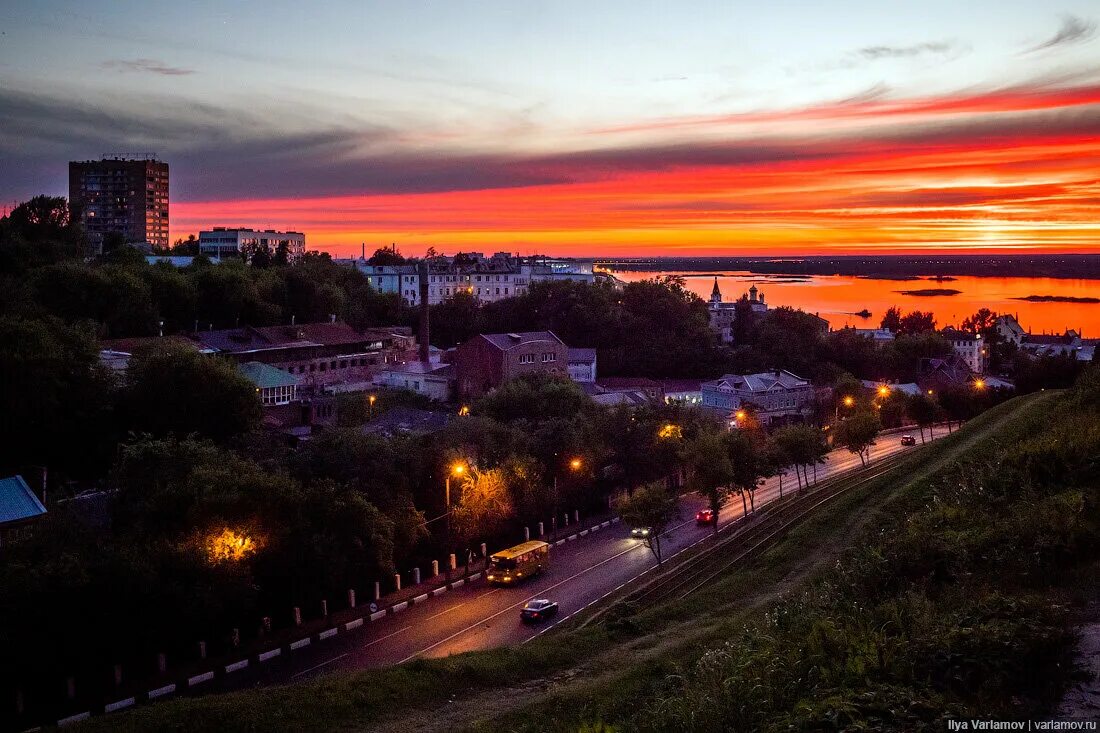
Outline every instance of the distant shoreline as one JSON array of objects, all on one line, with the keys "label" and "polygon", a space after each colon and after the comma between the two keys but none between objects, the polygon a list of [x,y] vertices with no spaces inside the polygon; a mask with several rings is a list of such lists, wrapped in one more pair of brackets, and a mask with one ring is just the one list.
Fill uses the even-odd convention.
[{"label": "distant shoreline", "polygon": [[1068,303],[1091,304],[1100,303],[1100,298],[1094,297],[1060,296],[1058,295],[1031,295],[1023,297],[1012,297],[1011,300],[1015,300],[1039,303]]},{"label": "distant shoreline", "polygon": [[947,280],[951,276],[1007,277],[1100,280],[1100,254],[1065,254],[1009,255],[887,255],[874,257],[858,255],[789,257],[653,257],[593,258],[596,264],[613,271],[670,271],[695,272],[742,271],[757,275],[839,275],[879,279],[910,280],[914,278]]}]

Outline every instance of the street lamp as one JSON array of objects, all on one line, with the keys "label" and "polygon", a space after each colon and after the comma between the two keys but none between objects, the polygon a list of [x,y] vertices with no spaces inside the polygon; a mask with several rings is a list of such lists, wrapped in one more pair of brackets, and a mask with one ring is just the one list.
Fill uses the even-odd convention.
[{"label": "street lamp", "polygon": [[979,378],[974,381],[974,386],[977,390],[981,390],[985,388],[986,384],[985,380]]},{"label": "street lamp", "polygon": [[[842,398],[842,401],[845,407],[851,407],[855,401],[853,397],[849,395],[847,395]],[[839,403],[834,403],[834,423],[839,422]]]},{"label": "street lamp", "polygon": [[[558,470],[553,471],[553,487],[554,515],[552,518],[551,529],[556,535],[557,523],[557,518],[560,507],[558,484]],[[582,468],[583,462],[579,457],[575,457],[569,460],[568,465],[572,471],[577,472]]]},{"label": "street lamp", "polygon": [[445,505],[446,527],[446,534],[447,552],[449,553],[451,546],[451,511],[450,488],[450,479],[452,475],[459,477],[465,473],[466,468],[462,463],[457,463],[453,465],[445,478]]},{"label": "street lamp", "polygon": [[890,388],[886,385],[881,385],[878,389],[878,394],[882,397],[887,397],[890,393]]},{"label": "street lamp", "polygon": [[371,394],[368,398],[369,408],[369,419],[373,420],[373,409],[376,399],[375,395]]}]

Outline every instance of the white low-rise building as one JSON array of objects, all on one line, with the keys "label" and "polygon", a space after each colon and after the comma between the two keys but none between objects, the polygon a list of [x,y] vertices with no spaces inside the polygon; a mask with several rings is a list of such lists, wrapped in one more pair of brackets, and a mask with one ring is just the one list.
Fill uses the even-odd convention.
[{"label": "white low-rise building", "polygon": [[450,400],[453,392],[454,378],[454,367],[448,364],[424,363],[416,360],[402,364],[396,364],[383,370],[379,376],[378,383],[387,388],[408,390],[437,401],[445,402]]},{"label": "white low-rise building", "polygon": [[940,332],[942,337],[948,341],[957,355],[962,358],[971,371],[979,374],[983,372],[987,354],[986,345],[981,335],[953,328],[946,328]]},{"label": "white low-rise building", "polygon": [[239,257],[253,248],[266,248],[273,256],[283,244],[286,248],[289,261],[293,261],[305,254],[305,234],[297,232],[280,232],[273,230],[257,230],[246,228],[213,227],[213,229],[199,232],[199,252],[209,257],[222,258]]}]

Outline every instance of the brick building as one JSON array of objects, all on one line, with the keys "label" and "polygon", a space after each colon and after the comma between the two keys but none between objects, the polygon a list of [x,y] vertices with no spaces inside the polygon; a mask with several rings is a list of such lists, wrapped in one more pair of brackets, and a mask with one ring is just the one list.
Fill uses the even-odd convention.
[{"label": "brick building", "polygon": [[463,399],[479,397],[491,391],[510,379],[529,373],[545,373],[568,377],[569,349],[555,334],[549,331],[496,334],[481,334],[458,346],[454,353],[458,396]]}]

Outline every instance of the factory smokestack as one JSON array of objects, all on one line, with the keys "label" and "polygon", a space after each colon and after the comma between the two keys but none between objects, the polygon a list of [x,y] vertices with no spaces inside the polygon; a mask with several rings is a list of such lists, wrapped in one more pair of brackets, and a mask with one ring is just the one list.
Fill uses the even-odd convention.
[{"label": "factory smokestack", "polygon": [[420,260],[417,268],[419,285],[420,311],[419,332],[418,336],[420,361],[427,366],[430,362],[429,345],[429,308],[428,267],[427,258]]}]

